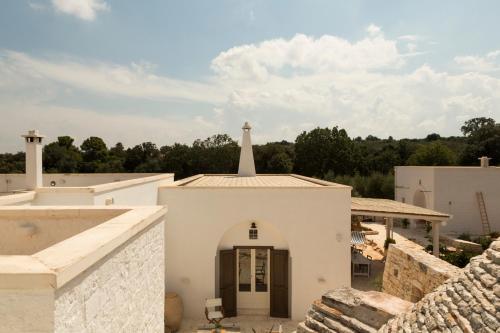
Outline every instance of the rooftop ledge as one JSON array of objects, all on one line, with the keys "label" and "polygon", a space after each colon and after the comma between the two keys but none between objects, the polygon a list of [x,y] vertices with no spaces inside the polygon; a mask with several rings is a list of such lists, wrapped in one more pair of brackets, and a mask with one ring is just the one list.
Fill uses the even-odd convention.
[{"label": "rooftop ledge", "polygon": [[174,177],[174,173],[165,173],[146,177],[136,178],[114,182],[107,183],[89,186],[75,187],[41,187],[36,189],[36,192],[44,193],[48,192],[57,193],[101,193],[127,187],[132,186],[143,184],[160,180],[172,178]]},{"label": "rooftop ledge", "polygon": [[35,217],[46,216],[62,216],[104,212],[119,214],[94,227],[70,237],[31,255],[0,255],[0,289],[58,289],[88,268],[165,215],[167,208],[163,206],[125,207],[117,206],[110,207],[74,206],[70,208],[57,206],[37,206],[27,207],[20,206],[18,207],[0,207],[0,214],[11,216]]},{"label": "rooftop ledge", "polygon": [[244,188],[249,189],[266,188],[285,189],[283,188],[294,189],[330,189],[334,188],[341,189],[349,189],[352,187],[344,185],[295,174],[261,174],[251,177],[238,176],[237,174],[201,174],[182,179],[175,182],[161,187],[161,188],[196,189],[225,189]]}]

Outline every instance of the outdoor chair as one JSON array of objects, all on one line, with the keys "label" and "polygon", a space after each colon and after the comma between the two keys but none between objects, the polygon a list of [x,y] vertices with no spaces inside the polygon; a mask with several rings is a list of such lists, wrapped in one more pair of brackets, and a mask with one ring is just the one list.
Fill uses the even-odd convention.
[{"label": "outdoor chair", "polygon": [[366,248],[366,240],[364,232],[360,231],[351,231],[351,244],[355,249],[360,251],[362,253]]},{"label": "outdoor chair", "polygon": [[222,299],[220,298],[217,298],[213,299],[206,299],[205,310],[205,314],[207,319],[210,324],[218,325],[224,318],[224,310],[222,304]]}]

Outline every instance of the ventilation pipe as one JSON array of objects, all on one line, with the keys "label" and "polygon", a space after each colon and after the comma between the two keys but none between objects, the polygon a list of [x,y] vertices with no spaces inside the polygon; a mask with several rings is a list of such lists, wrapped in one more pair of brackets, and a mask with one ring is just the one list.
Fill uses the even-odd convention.
[{"label": "ventilation pipe", "polygon": [[250,131],[252,127],[246,121],[242,128],[243,132],[241,150],[239,163],[238,176],[243,177],[255,177],[256,175],[255,166],[252,147]]},{"label": "ventilation pipe", "polygon": [[42,175],[42,140],[45,136],[39,134],[38,130],[29,130],[27,135],[22,135],[23,138],[25,138],[26,146],[26,154],[25,166],[26,172],[25,183],[27,190],[33,190],[43,186]]}]

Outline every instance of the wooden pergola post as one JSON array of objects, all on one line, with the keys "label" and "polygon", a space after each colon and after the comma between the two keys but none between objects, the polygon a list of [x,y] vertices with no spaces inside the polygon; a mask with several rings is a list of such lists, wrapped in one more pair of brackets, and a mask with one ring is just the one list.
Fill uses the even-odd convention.
[{"label": "wooden pergola post", "polygon": [[386,239],[388,239],[392,238],[393,219],[392,217],[386,217]]}]

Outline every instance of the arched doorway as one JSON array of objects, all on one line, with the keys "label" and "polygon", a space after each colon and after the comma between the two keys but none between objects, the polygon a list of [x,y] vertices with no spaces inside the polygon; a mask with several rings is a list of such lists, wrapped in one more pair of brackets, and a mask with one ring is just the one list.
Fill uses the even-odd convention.
[{"label": "arched doorway", "polygon": [[279,317],[289,317],[290,294],[289,281],[290,272],[288,243],[277,228],[269,223],[258,221],[245,221],[237,224],[227,230],[221,238],[218,248],[216,259],[216,295],[222,298],[227,316],[246,315],[253,315]]}]

